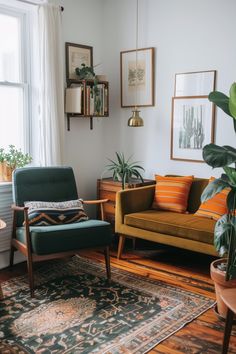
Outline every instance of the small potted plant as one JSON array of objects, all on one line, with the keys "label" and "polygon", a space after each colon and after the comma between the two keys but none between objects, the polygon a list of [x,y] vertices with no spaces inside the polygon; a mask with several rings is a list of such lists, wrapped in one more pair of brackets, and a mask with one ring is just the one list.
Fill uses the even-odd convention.
[{"label": "small potted plant", "polygon": [[0,150],[0,181],[4,181],[4,182],[13,180],[12,179],[12,173],[14,169],[21,167],[23,167],[28,164],[32,162],[32,158],[28,153],[24,154],[21,150],[22,149],[18,149],[13,145],[9,145],[8,150],[5,151],[2,147]]},{"label": "small potted plant", "polygon": [[95,101],[95,114],[99,114],[100,113],[101,103],[102,103],[100,98],[99,95],[98,83],[98,79],[94,71],[94,67],[92,65],[91,67],[87,66],[83,63],[82,62],[81,67],[77,67],[75,70],[77,77],[78,75],[79,80],[85,80],[92,81],[93,83],[92,91],[91,91]]},{"label": "small potted plant", "polygon": [[126,183],[129,183],[132,178],[140,179],[142,182],[144,181],[142,176],[140,170],[144,171],[144,169],[142,166],[138,165],[138,162],[131,162],[131,157],[129,157],[126,161],[124,154],[122,153],[116,152],[116,156],[117,160],[107,159],[111,162],[107,165],[106,166],[106,170],[103,172],[110,171],[113,173],[113,180],[116,181],[120,181],[122,184],[122,189],[124,189]]},{"label": "small potted plant", "polygon": [[[207,164],[214,168],[223,168],[224,172],[221,177],[216,179],[209,184],[204,191],[201,198],[202,202],[206,201],[227,187],[229,192],[226,200],[228,212],[219,219],[216,223],[214,233],[214,242],[216,249],[220,256],[225,258],[214,261],[211,265],[211,276],[215,283],[216,296],[217,302],[217,310],[220,316],[225,317],[226,313],[226,306],[222,303],[220,294],[223,288],[228,287],[236,287],[236,259],[236,218],[235,214],[236,204],[236,148],[227,145],[223,146],[219,146],[215,144],[209,144],[203,147],[203,158]],[[209,94],[209,100],[214,103],[233,119],[234,130],[236,133],[236,83],[232,83],[230,90],[230,94],[228,98],[223,92],[214,91]]]}]

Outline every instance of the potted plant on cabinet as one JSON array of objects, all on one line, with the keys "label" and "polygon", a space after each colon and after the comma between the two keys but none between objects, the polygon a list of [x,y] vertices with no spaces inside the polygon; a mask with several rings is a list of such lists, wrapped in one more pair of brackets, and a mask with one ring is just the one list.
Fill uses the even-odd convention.
[{"label": "potted plant on cabinet", "polygon": [[[228,212],[219,219],[216,223],[214,233],[214,243],[217,251],[221,257],[226,257],[226,258],[215,260],[211,265],[211,276],[215,283],[217,306],[217,310],[220,316],[225,317],[226,313],[226,308],[221,299],[220,293],[224,287],[236,287],[236,217],[235,213],[236,205],[236,148],[227,145],[223,146],[219,146],[215,144],[209,144],[203,147],[203,158],[205,162],[213,168],[223,168],[224,172],[221,177],[216,179],[209,184],[204,191],[201,198],[203,203],[221,191],[226,188],[229,190],[226,201]],[[228,98],[223,92],[214,91],[209,94],[209,100],[224,111],[227,115],[233,119],[234,132],[236,133],[236,83],[232,83],[230,90],[230,94]]]},{"label": "potted plant on cabinet", "polygon": [[12,179],[12,173],[14,169],[21,167],[23,167],[28,164],[32,162],[32,158],[28,153],[24,154],[21,150],[22,149],[18,149],[13,145],[9,145],[8,150],[5,151],[3,148],[0,148],[0,181],[3,182],[11,181]]},{"label": "potted plant on cabinet", "polygon": [[106,166],[106,170],[103,172],[110,171],[113,173],[113,180],[116,181],[120,181],[122,184],[122,189],[124,189],[126,183],[129,183],[132,178],[140,179],[143,183],[144,182],[143,178],[141,174],[140,170],[144,171],[143,167],[137,164],[139,162],[131,162],[131,157],[129,157],[126,161],[124,154],[122,153],[116,152],[116,156],[117,160],[116,161],[109,159],[107,159],[111,162],[107,165]]}]

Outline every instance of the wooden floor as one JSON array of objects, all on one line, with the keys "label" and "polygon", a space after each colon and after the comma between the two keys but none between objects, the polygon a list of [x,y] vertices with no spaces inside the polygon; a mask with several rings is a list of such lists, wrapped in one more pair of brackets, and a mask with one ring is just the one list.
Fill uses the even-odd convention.
[{"label": "wooden floor", "polygon": [[[215,299],[214,287],[209,275],[209,267],[213,257],[203,255],[174,248],[157,248],[155,245],[155,250],[145,249],[137,245],[136,250],[129,250],[124,253],[123,259],[118,261],[116,258],[116,251],[111,252],[111,265],[149,278],[161,280],[166,282],[194,292],[204,294]],[[220,320],[217,316],[214,309],[211,309],[206,312],[151,350],[149,354],[178,354],[183,353],[196,354],[205,353],[217,354],[221,353],[224,327],[224,321]],[[6,269],[0,271],[0,281],[6,280],[12,277],[25,273],[27,264],[23,263],[19,265],[16,265],[12,271]],[[102,262],[104,261],[102,253],[93,251],[82,251],[80,255]],[[236,353],[236,326],[234,326],[231,337],[228,354]]]}]

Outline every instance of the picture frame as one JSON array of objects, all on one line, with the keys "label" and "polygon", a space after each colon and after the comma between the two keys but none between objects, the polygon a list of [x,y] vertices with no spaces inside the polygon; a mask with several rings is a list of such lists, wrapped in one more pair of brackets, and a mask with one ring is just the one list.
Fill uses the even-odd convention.
[{"label": "picture frame", "polygon": [[187,97],[173,97],[172,102],[171,136],[171,159],[174,160],[190,161],[195,162],[204,162],[202,155],[202,150],[205,145],[214,142],[215,109],[215,105],[208,100],[208,96],[189,96]]},{"label": "picture frame", "polygon": [[[154,46],[149,48],[143,48],[135,50],[129,50],[120,52],[120,70],[121,92],[121,107],[137,107],[154,106]],[[137,61],[137,69],[138,73],[136,82],[136,59]]]},{"label": "picture frame", "polygon": [[77,67],[81,67],[82,62],[83,63],[87,66],[93,66],[93,47],[85,45],[67,42],[65,43],[66,63],[66,79],[69,80],[76,80],[77,78],[77,74],[76,76],[75,70]]},{"label": "picture frame", "polygon": [[175,84],[174,95],[175,97],[198,96],[203,96],[208,95],[211,91],[215,90],[216,76],[216,70],[209,70],[205,71],[193,72],[179,73],[175,74]]}]

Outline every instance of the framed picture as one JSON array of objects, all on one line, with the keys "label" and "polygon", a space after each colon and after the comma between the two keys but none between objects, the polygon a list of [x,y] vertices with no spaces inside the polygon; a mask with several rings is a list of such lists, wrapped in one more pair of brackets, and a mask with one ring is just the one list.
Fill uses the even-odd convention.
[{"label": "framed picture", "polygon": [[199,162],[204,162],[202,155],[202,149],[204,145],[214,142],[214,128],[215,108],[213,104],[208,100],[208,96],[201,96],[197,97],[172,97],[172,110],[171,133],[171,159],[175,160],[179,160]]},{"label": "framed picture", "polygon": [[138,106],[136,107],[147,106],[154,106],[154,47],[150,48],[146,48],[135,50],[122,51],[120,54],[120,64],[121,86],[121,107],[131,107]]},{"label": "framed picture", "polygon": [[177,73],[175,76],[175,90],[174,95],[175,97],[198,96],[203,96],[208,95],[211,91],[215,90],[215,86],[216,70],[210,70],[208,71],[193,72],[183,73]]},{"label": "framed picture", "polygon": [[67,42],[65,43],[66,59],[66,79],[69,80],[76,80],[77,78],[75,71],[76,68],[82,66],[80,65],[84,63],[87,66],[93,66],[93,47],[89,46],[72,43]]}]

